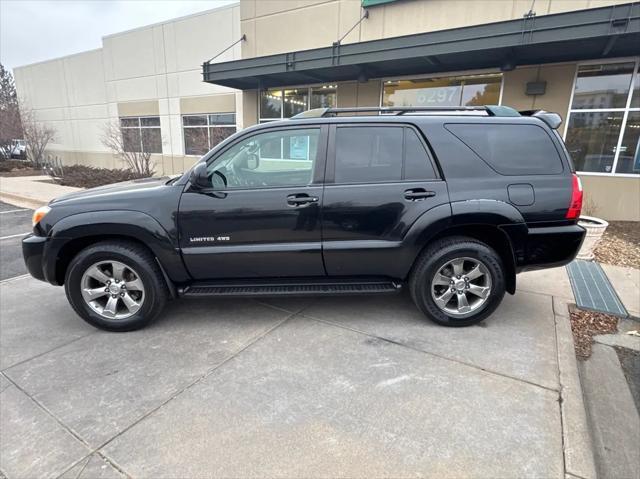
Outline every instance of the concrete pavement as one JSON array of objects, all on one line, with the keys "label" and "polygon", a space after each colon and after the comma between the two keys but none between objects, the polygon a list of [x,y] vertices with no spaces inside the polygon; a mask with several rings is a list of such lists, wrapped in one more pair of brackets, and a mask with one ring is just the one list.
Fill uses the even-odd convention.
[{"label": "concrete pavement", "polygon": [[81,190],[80,188],[59,185],[52,182],[49,176],[44,175],[40,176],[6,177],[0,177],[0,201],[10,203],[19,207],[26,208],[35,209],[46,204],[53,199],[65,194]]},{"label": "concrete pavement", "polygon": [[[143,331],[120,334],[100,332],[84,324],[70,309],[61,289],[24,277],[0,283],[0,399],[0,469],[9,479],[27,477],[192,477],[196,476],[351,477],[565,477],[565,473],[587,478],[595,476],[580,390],[566,309],[562,271],[552,271],[545,282],[523,274],[521,284],[529,289],[506,297],[502,307],[481,325],[458,329],[438,327],[421,316],[406,296],[267,300],[187,300],[173,302],[159,321]],[[554,286],[548,283],[554,274],[560,281]]]},{"label": "concrete pavement", "polygon": [[21,242],[24,235],[32,230],[31,218],[33,210],[18,207],[18,206],[0,202],[0,280],[4,280],[27,273],[22,254],[22,249]]},{"label": "concrete pavement", "polygon": [[629,267],[602,264],[602,267],[628,312],[632,316],[640,319],[640,270]]}]

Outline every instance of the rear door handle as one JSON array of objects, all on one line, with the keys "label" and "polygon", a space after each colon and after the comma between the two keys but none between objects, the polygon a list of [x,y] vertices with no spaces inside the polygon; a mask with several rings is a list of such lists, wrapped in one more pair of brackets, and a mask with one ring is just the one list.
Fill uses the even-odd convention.
[{"label": "rear door handle", "polygon": [[423,188],[415,188],[406,190],[405,189],[404,196],[405,199],[411,201],[418,201],[423,200],[427,198],[433,197],[437,194],[433,191],[428,191]]},{"label": "rear door handle", "polygon": [[306,194],[293,194],[287,196],[287,201],[288,205],[296,207],[307,206],[313,203],[317,203],[319,199],[318,197],[310,196]]}]

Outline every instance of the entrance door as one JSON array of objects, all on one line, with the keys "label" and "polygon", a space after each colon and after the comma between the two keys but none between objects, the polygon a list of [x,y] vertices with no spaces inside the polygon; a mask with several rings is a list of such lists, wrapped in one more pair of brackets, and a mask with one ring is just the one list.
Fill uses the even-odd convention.
[{"label": "entrance door", "polygon": [[192,187],[183,194],[179,208],[180,242],[185,263],[191,275],[196,279],[314,276],[325,276],[322,258],[320,212],[323,194],[322,184],[326,154],[327,126],[305,126],[271,129],[247,133],[211,160],[207,169],[212,188],[196,189]]}]

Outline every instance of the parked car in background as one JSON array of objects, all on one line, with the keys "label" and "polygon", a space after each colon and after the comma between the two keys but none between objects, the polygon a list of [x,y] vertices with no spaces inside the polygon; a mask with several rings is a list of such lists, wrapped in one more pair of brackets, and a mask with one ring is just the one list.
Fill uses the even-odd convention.
[{"label": "parked car in background", "polygon": [[10,157],[13,158],[24,159],[26,156],[26,141],[21,139],[13,139],[10,149]]},{"label": "parked car in background", "polygon": [[446,327],[476,324],[496,310],[506,292],[516,293],[516,273],[570,263],[579,249],[586,231],[577,223],[582,203],[582,189],[564,144],[555,130],[561,123],[560,115],[539,111],[519,112],[506,107],[479,107],[358,109],[315,109],[288,120],[253,126],[222,141],[182,177],[139,180],[77,192],[57,199],[34,213],[34,232],[23,240],[23,253],[29,272],[36,278],[63,286],[74,310],[89,323],[104,329],[122,331],[141,328],[158,316],[169,298],[190,297],[330,295],[395,293],[407,287],[417,307],[430,319]]}]

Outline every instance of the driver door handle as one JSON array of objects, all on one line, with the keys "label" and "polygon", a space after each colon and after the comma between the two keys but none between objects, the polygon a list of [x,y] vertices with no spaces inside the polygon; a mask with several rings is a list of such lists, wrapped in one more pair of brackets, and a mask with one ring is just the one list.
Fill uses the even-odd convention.
[{"label": "driver door handle", "polygon": [[298,207],[307,206],[314,203],[317,203],[319,199],[318,197],[310,196],[304,193],[298,194],[292,194],[287,196],[287,202],[289,206]]}]

